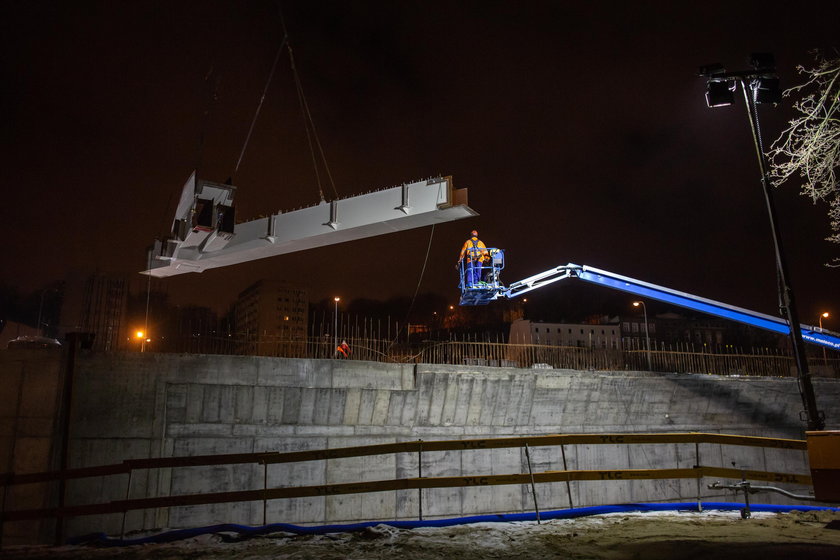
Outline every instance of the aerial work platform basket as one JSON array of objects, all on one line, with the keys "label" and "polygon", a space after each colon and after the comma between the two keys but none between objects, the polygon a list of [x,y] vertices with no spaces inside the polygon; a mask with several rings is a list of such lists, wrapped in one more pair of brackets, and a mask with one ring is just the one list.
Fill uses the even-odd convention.
[{"label": "aerial work platform basket", "polygon": [[486,305],[491,301],[497,299],[504,288],[500,281],[500,274],[504,266],[504,250],[496,248],[486,248],[487,255],[482,263],[475,262],[471,263],[466,259],[459,262],[459,274],[460,282],[459,286],[461,293],[460,305]]}]

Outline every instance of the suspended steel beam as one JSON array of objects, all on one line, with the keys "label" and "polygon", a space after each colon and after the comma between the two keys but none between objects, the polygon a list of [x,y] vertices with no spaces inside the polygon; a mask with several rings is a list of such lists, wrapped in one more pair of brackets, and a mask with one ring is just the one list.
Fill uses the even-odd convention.
[{"label": "suspended steel beam", "polygon": [[149,268],[141,273],[158,277],[165,277],[237,264],[249,261],[446,222],[479,215],[467,203],[467,189],[454,189],[451,177],[435,178],[328,202],[323,201],[318,205],[235,224],[233,200],[236,187],[197,179],[194,172],[184,187],[173,224],[172,237],[163,241],[157,240],[148,257]]}]

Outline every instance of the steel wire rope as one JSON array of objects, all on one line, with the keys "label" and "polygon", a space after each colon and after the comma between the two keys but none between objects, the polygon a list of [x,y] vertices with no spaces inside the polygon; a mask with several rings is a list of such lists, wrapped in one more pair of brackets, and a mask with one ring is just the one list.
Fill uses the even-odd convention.
[{"label": "steel wire rope", "polygon": [[204,81],[208,87],[208,96],[202,118],[195,155],[195,168],[197,175],[200,171],[203,163],[204,150],[207,131],[214,106],[218,101],[219,97],[218,93],[221,79],[215,67],[215,62],[213,62],[204,77]]},{"label": "steel wire rope", "polygon": [[[304,121],[304,128],[306,135],[316,180],[320,201],[325,201],[315,150],[312,141],[313,135],[321,157],[321,160],[333,191],[336,200],[338,195],[324,151],[317,133],[313,118],[312,118],[294,58],[291,41],[287,41],[291,69],[296,91],[301,109],[301,114]],[[288,33],[282,9],[278,7],[279,16],[284,34],[288,39]]]},{"label": "steel wire rope", "polygon": [[[321,202],[325,200],[320,174],[318,166],[318,153],[333,192],[335,199],[337,199],[338,195],[330,169],[311,114],[294,58],[293,51],[290,43],[288,43],[288,50],[291,68],[294,82],[299,101],[306,134],[320,198]],[[316,155],[315,146],[317,146],[318,152]],[[313,136],[315,144],[313,147]]]},{"label": "steel wire rope", "polygon": [[[405,326],[416,301],[416,298],[420,288],[428,261],[434,233],[435,229],[435,224],[432,224],[429,239],[425,256],[419,279],[407,311],[405,317],[403,327],[395,334],[395,338],[391,342],[389,349],[394,346],[399,338],[399,336],[406,327]],[[411,358],[421,355],[419,353]]]},{"label": "steel wire rope", "polygon": [[238,171],[251,136],[260,113],[270,84],[272,80],[277,64],[283,49],[288,43],[288,35],[284,34],[284,38],[280,45],[276,54],[265,86],[254,116],[252,120],[241,151],[232,176],[231,181],[232,183],[233,178]]}]

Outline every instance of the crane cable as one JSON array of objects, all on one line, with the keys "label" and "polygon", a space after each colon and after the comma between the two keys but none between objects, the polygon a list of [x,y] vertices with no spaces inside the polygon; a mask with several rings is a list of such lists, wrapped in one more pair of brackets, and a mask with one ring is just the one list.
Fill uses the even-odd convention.
[{"label": "crane cable", "polygon": [[288,35],[285,35],[274,59],[268,79],[259,102],[258,106],[248,132],[238,160],[235,167],[233,175],[230,180],[232,183],[233,177],[238,171],[258,117],[265,99],[267,91],[272,79],[279,59],[283,49],[288,44]]},{"label": "crane cable", "polygon": [[[314,123],[297,69],[282,11],[279,14],[284,36],[283,40],[276,53],[270,73],[248,132],[233,174],[237,173],[242,161],[245,152],[274,74],[281,54],[284,48],[288,48],[290,63],[296,90],[301,108],[307,140],[315,173],[318,193],[321,201],[325,200],[318,164],[315,146],[317,149],[335,198],[339,198],[330,169]],[[233,181],[233,175],[229,182]]]},{"label": "crane cable", "polygon": [[[325,199],[315,149],[317,145],[318,153],[333,192],[334,198],[338,199],[338,195],[332,175],[309,108],[295,61],[291,42],[286,40],[292,74],[301,110],[301,114],[304,121],[304,126],[316,180],[319,198],[322,203]],[[288,32],[282,10],[278,11],[284,35],[288,38]],[[312,145],[314,137],[315,146]]]},{"label": "crane cable", "polygon": [[214,106],[219,101],[219,88],[221,80],[220,76],[215,67],[215,62],[213,62],[205,75],[203,80],[206,84],[208,94],[204,111],[202,117],[198,141],[195,154],[195,163],[194,168],[197,174],[202,170],[205,142],[208,127]]},{"label": "crane cable", "polygon": [[[338,199],[338,195],[332,175],[309,108],[303,89],[302,83],[297,70],[291,45],[289,43],[288,48],[289,57],[296,89],[298,96],[306,134],[320,198],[321,202],[325,200],[316,156],[320,155],[320,159],[333,192],[334,197]],[[317,146],[318,154],[316,154],[315,147]],[[313,137],[315,144],[313,147]]]},{"label": "crane cable", "polygon": [[395,334],[395,339],[391,341],[389,348],[394,346],[399,339],[399,337],[403,329],[405,329],[408,324],[408,320],[413,309],[424,275],[429,258],[429,256],[435,230],[435,225],[434,222],[431,226],[430,234],[426,252],[423,264],[417,284],[406,314],[403,327]]}]

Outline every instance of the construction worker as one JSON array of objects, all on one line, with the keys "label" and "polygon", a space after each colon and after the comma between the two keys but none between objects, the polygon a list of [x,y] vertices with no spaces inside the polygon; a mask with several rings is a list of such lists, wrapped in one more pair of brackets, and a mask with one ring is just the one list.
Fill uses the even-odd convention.
[{"label": "construction worker", "polygon": [[343,340],[340,345],[336,349],[336,357],[340,359],[345,359],[349,357],[351,351],[349,346],[347,342]]},{"label": "construction worker", "polygon": [[459,267],[466,256],[467,261],[466,265],[467,267],[466,280],[467,286],[475,286],[478,282],[482,280],[482,272],[481,268],[484,262],[489,260],[489,254],[485,245],[482,241],[478,239],[478,231],[472,230],[469,239],[464,243],[459,256]]}]

